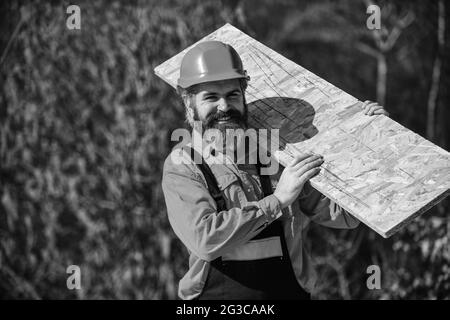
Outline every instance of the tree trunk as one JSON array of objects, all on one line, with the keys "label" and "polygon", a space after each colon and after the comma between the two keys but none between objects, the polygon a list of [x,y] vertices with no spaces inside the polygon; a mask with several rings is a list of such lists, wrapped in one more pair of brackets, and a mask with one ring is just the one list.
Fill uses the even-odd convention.
[{"label": "tree trunk", "polygon": [[442,61],[441,60],[442,53],[444,49],[445,43],[445,9],[444,0],[439,0],[438,5],[438,23],[437,28],[438,46],[437,53],[436,57],[434,61],[432,74],[430,91],[427,106],[427,138],[432,141],[435,137],[435,124],[436,108],[438,96],[440,82],[441,68]]},{"label": "tree trunk", "polygon": [[387,75],[387,63],[385,54],[383,52],[379,52],[377,56],[377,101],[380,105],[385,106],[386,100]]}]

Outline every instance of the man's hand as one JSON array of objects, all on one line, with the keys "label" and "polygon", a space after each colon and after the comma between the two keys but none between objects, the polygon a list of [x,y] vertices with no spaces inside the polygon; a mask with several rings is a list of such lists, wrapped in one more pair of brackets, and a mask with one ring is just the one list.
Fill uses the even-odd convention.
[{"label": "man's hand", "polygon": [[381,106],[378,103],[369,101],[370,100],[366,100],[362,105],[363,113],[370,116],[374,115],[378,115],[383,114],[387,116],[389,116],[389,113]]},{"label": "man's hand", "polygon": [[289,166],[286,167],[282,173],[276,188],[274,194],[278,199],[282,208],[289,206],[299,195],[305,183],[320,172],[320,167],[324,161],[322,156],[316,155],[303,154],[295,157]]}]

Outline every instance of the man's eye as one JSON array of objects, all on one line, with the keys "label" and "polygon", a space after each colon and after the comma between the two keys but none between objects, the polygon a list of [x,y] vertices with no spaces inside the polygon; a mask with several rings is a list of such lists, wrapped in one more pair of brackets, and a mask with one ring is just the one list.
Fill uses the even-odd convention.
[{"label": "man's eye", "polygon": [[207,101],[215,101],[218,99],[214,96],[208,96],[204,99]]}]

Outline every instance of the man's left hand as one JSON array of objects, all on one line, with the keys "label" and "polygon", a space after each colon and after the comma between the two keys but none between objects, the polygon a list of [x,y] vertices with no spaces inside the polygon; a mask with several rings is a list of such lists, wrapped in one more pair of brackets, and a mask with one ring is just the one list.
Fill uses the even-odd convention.
[{"label": "man's left hand", "polygon": [[362,107],[363,113],[370,116],[374,115],[378,115],[382,114],[386,116],[389,116],[389,113],[380,105],[376,102],[372,102],[372,101],[367,100],[363,103]]}]

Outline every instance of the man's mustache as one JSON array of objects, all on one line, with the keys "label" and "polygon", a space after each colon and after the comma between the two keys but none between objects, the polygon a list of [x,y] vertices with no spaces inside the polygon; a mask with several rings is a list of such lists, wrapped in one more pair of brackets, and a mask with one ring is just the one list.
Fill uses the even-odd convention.
[{"label": "man's mustache", "polygon": [[219,121],[224,120],[237,122],[241,122],[245,119],[243,119],[243,116],[239,111],[232,109],[229,110],[225,112],[221,111],[214,112],[216,113],[211,114],[206,117],[206,125],[209,127],[215,123]]}]

